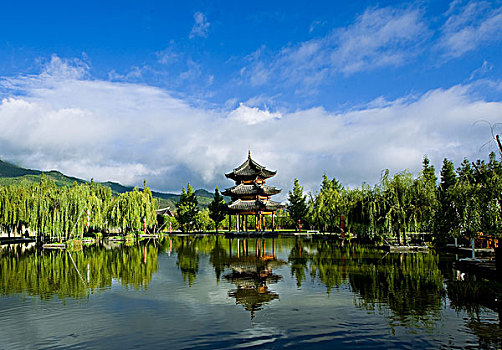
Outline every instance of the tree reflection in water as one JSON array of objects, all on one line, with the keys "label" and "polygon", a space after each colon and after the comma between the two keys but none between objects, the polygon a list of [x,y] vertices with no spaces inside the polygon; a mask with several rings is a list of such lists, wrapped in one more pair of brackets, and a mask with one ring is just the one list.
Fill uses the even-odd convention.
[{"label": "tree reflection in water", "polygon": [[322,241],[305,241],[297,239],[289,254],[292,274],[296,277],[298,289],[305,279],[305,273],[310,272],[311,279],[317,279],[325,285],[328,293],[342,284],[348,284],[359,297],[356,301],[357,306],[374,311],[380,304],[386,304],[393,312],[390,323],[401,324],[411,321],[420,322],[429,327],[434,326],[429,321],[434,320],[440,311],[444,296],[443,277],[438,267],[438,256],[431,254],[407,254],[395,255],[385,254],[373,249],[353,245],[341,246],[336,242]]},{"label": "tree reflection in water", "polygon": [[[459,274],[455,274],[453,278],[446,283],[450,304],[457,312],[464,311],[468,314],[469,320],[466,324],[480,339],[480,346],[486,348],[493,347],[502,348],[502,283],[499,281],[490,281],[484,280],[478,281],[472,276],[466,275],[461,277]],[[487,320],[480,317],[485,306],[498,311],[498,320]]]},{"label": "tree reflection in water", "polygon": [[[55,296],[62,298],[68,297],[77,298],[87,297],[89,293],[104,288],[110,288],[113,280],[120,281],[121,285],[135,289],[146,288],[152,279],[153,274],[157,271],[157,249],[150,245],[127,246],[116,249],[106,249],[102,247],[87,247],[79,251],[53,250],[40,250],[34,249],[21,252],[4,248],[0,254],[0,294],[5,295],[25,292],[29,295],[38,296],[42,299],[49,299]],[[72,258],[80,273],[76,271]]]},{"label": "tree reflection in water", "polygon": [[[481,293],[476,300],[468,300],[475,288],[479,288],[481,281],[453,281],[447,272],[448,266],[443,266],[440,270],[438,254],[420,254],[388,255],[371,248],[353,245],[340,246],[338,242],[324,239],[281,238],[253,239],[227,239],[222,236],[180,237],[172,236],[159,241],[160,245],[138,244],[107,249],[103,246],[85,247],[80,251],[59,251],[51,251],[11,246],[0,250],[0,295],[7,295],[17,293],[37,296],[42,299],[57,297],[84,298],[95,291],[111,288],[116,283],[135,289],[147,289],[157,268],[157,251],[176,252],[176,264],[186,284],[192,286],[207,260],[200,258],[206,256],[214,270],[216,282],[223,280],[227,295],[249,312],[253,318],[256,312],[280,297],[273,286],[282,281],[283,277],[277,273],[277,268],[289,265],[291,275],[296,281],[297,288],[301,289],[305,283],[317,281],[331,294],[352,290],[354,297],[354,303],[357,308],[383,315],[393,331],[398,327],[423,330],[432,333],[448,307],[466,314],[465,327],[477,335],[482,346],[491,347],[501,347],[502,332],[499,324],[500,318],[488,320],[483,306],[495,307],[484,302],[492,296]],[[73,268],[72,257],[81,275]],[[287,262],[282,259],[286,251]]]},{"label": "tree reflection in water", "polygon": [[189,237],[180,237],[181,239],[176,249],[177,253],[177,265],[182,273],[183,279],[186,282],[191,286],[195,282],[196,276],[198,272],[199,266],[199,256],[197,252],[196,239]]},{"label": "tree reflection in water", "polygon": [[[448,297],[451,307],[458,311],[465,310],[469,316],[469,321],[465,324],[480,338],[480,347],[502,347],[502,329],[498,323],[501,319],[499,309],[499,320],[488,320],[478,317],[481,313],[480,306],[488,300],[493,300],[494,294],[487,294],[482,281],[450,281],[439,269],[439,255],[431,253],[403,254],[386,254],[371,248],[352,245],[342,247],[335,242],[307,240],[297,238],[290,252],[288,260],[291,266],[291,273],[296,279],[298,289],[306,279],[306,273],[310,272],[310,278],[318,280],[324,284],[328,293],[342,284],[348,284],[356,295],[355,306],[372,312],[388,308],[393,312],[385,315],[389,321],[392,332],[397,327],[416,327],[431,332],[441,318],[442,310]],[[497,309],[497,305],[488,305],[493,309]],[[478,293],[478,298],[472,299]]]}]

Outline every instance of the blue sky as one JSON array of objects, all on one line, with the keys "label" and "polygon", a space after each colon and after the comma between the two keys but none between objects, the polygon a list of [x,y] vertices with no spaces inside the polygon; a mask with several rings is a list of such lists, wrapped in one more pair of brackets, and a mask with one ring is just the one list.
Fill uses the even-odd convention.
[{"label": "blue sky", "polygon": [[31,168],[56,169],[75,176],[140,185],[145,178],[156,190],[177,191],[189,181],[197,187],[231,186],[222,174],[243,162],[250,146],[256,160],[279,172],[274,183],[288,191],[295,176],[310,190],[315,190],[324,172],[350,186],[377,182],[383,169],[418,171],[423,156],[427,154],[438,168],[445,156],[453,160],[484,158],[493,147],[489,126],[502,121],[502,1],[379,1],[272,2],[196,1],[187,3],[164,1],[135,1],[65,2],[5,1],[0,16],[0,123],[2,128],[0,157]]}]

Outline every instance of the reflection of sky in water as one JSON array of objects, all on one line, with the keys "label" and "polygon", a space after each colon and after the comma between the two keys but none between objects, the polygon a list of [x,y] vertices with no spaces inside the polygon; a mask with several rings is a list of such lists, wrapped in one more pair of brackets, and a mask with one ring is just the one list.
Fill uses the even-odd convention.
[{"label": "reflection of sky in water", "polygon": [[[472,317],[463,311],[457,312],[449,307],[447,298],[442,298],[439,307],[424,311],[422,315],[396,315],[388,306],[385,300],[378,301],[371,307],[364,306],[365,299],[348,283],[350,272],[347,267],[346,277],[338,287],[332,287],[328,295],[325,285],[308,271],[300,288],[291,272],[291,264],[281,265],[273,269],[273,274],[281,276],[281,280],[267,285],[268,290],[278,295],[277,299],[264,303],[252,318],[243,305],[236,302],[229,292],[237,289],[236,285],[222,276],[233,271],[227,267],[218,282],[209,255],[199,252],[198,269],[195,280],[191,285],[184,281],[177,265],[178,257],[174,251],[171,255],[160,252],[157,258],[157,269],[146,287],[135,288],[123,285],[119,278],[112,278],[110,287],[98,288],[87,297],[42,300],[24,293],[1,296],[0,306],[0,330],[1,348],[148,348],[157,347],[192,348],[301,347],[310,346],[330,348],[334,347],[411,348],[437,348],[441,346],[480,346],[479,338],[474,333],[473,328],[497,329],[498,315],[482,307],[479,316],[482,323],[473,325]],[[277,258],[287,262],[294,240],[282,242],[276,250]]]}]

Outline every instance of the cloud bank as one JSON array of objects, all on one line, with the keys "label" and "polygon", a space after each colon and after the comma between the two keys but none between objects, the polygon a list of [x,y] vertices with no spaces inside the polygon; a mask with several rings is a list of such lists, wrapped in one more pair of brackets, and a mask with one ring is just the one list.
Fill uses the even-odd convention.
[{"label": "cloud bank", "polygon": [[486,156],[490,149],[481,147],[490,137],[490,128],[475,121],[484,120],[496,123],[502,114],[502,103],[486,101],[476,96],[473,85],[459,85],[446,89],[432,90],[420,96],[407,96],[395,101],[377,100],[355,110],[329,112],[321,107],[287,112],[270,111],[242,104],[231,110],[196,108],[165,90],[140,84],[122,83],[91,79],[84,65],[54,57],[40,75],[12,77],[1,81],[2,89],[10,91],[0,104],[0,157],[24,166],[46,170],[57,169],[69,175],[100,181],[112,180],[131,185],[141,185],[144,178],[153,189],[164,191],[178,191],[188,183],[211,190],[214,186],[227,187],[233,185],[223,174],[245,161],[249,147],[255,160],[269,168],[278,170],[278,175],[270,182],[289,191],[294,178],[298,178],[307,190],[316,190],[323,173],[341,180],[344,185],[356,186],[365,181],[372,184],[377,182],[383,169],[388,168],[394,172],[408,169],[417,172],[426,153],[438,168],[445,156],[458,163],[465,157],[473,159]]}]

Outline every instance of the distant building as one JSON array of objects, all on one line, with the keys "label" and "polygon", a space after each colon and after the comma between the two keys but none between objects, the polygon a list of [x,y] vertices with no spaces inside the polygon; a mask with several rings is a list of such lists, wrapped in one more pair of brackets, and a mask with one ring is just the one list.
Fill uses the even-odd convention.
[{"label": "distant building", "polygon": [[265,231],[265,215],[272,215],[272,231],[275,231],[275,224],[274,217],[277,210],[284,208],[283,204],[270,200],[271,196],[280,193],[281,190],[271,186],[265,185],[265,180],[276,175],[276,171],[267,170],[265,167],[259,164],[251,158],[251,152],[249,152],[247,160],[241,165],[225,175],[226,177],[235,181],[235,186],[224,191],[223,195],[231,197],[232,201],[227,205],[229,216],[229,231],[232,226],[232,215],[236,216],[236,231],[247,231],[247,226],[248,216],[253,214],[255,222],[255,230],[260,231]]},{"label": "distant building", "polygon": [[156,210],[156,214],[159,215],[174,217],[174,213],[171,211],[170,207],[165,207],[167,208],[164,208]]}]

